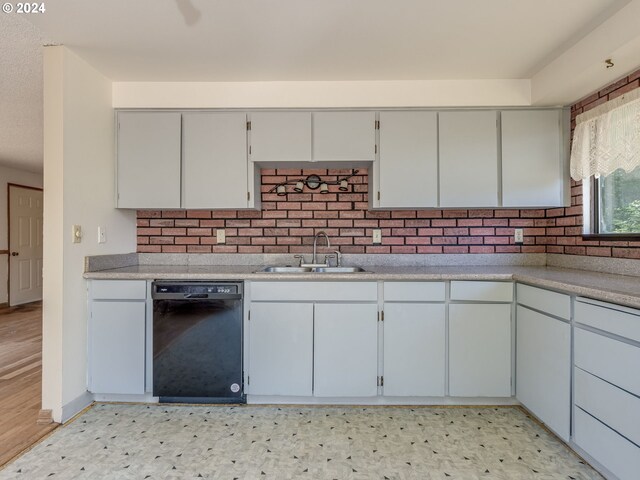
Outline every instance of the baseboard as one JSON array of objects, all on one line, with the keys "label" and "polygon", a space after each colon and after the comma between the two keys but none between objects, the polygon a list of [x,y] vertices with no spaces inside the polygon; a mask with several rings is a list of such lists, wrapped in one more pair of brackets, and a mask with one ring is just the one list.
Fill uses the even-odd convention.
[{"label": "baseboard", "polygon": [[66,422],[84,409],[88,406],[92,404],[94,400],[93,396],[90,392],[86,391],[75,399],[68,403],[62,407],[62,417],[61,419],[62,423]]},{"label": "baseboard", "polygon": [[373,397],[306,397],[249,395],[247,397],[247,404],[286,404],[303,406],[316,405],[334,405],[347,406],[351,405],[362,406],[449,406],[453,407],[476,406],[517,406],[521,403],[513,397],[388,397],[381,396]]},{"label": "baseboard", "polygon": [[51,409],[41,409],[38,415],[37,422],[35,422],[39,425],[45,425],[53,423],[53,414]]}]

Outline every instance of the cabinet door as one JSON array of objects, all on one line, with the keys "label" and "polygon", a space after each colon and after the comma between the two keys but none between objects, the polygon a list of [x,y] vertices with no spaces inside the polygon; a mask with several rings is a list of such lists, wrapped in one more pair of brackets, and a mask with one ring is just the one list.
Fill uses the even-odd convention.
[{"label": "cabinet door", "polygon": [[213,208],[217,209],[234,208],[247,208],[248,164],[247,153],[246,118],[245,113],[191,113],[183,115],[182,198],[182,207],[192,209]]},{"label": "cabinet door", "polygon": [[515,110],[501,112],[502,138],[502,181],[503,207],[523,207],[564,206],[565,178],[564,151],[562,144],[561,110]]},{"label": "cabinet door", "polygon": [[498,207],[498,168],[497,113],[493,111],[465,111],[463,112],[439,112],[440,184],[440,207]]},{"label": "cabinet door", "polygon": [[91,314],[89,332],[89,359],[90,365],[89,390],[94,393],[119,394],[144,394],[145,387],[145,302],[119,301],[93,301],[91,305]]},{"label": "cabinet door", "polygon": [[363,111],[359,112],[313,112],[313,161],[373,161],[375,157],[375,112]]},{"label": "cabinet door", "polygon": [[449,383],[451,396],[492,397],[511,397],[511,304],[451,304],[449,312]]},{"label": "cabinet door", "polygon": [[180,208],[181,123],[181,114],[166,112],[119,112],[118,117],[117,168],[117,208]]},{"label": "cabinet door", "polygon": [[377,195],[373,205],[382,208],[417,208],[436,207],[438,203],[438,173],[437,112],[421,112],[407,111],[405,112],[380,112],[379,165],[379,202]]},{"label": "cabinet door", "polygon": [[445,396],[445,304],[393,303],[386,303],[384,307],[384,396]]},{"label": "cabinet door", "polygon": [[559,435],[565,441],[569,441],[570,425],[570,324],[561,321],[533,311],[521,306],[517,306],[517,371],[516,376],[517,398],[542,421]]},{"label": "cabinet door", "polygon": [[314,326],[314,395],[325,397],[360,397],[377,395],[377,353],[378,349],[377,306],[373,304],[316,304]]},{"label": "cabinet door", "polygon": [[249,325],[249,376],[248,393],[256,395],[312,396],[313,329],[313,303],[252,303]]},{"label": "cabinet door", "polygon": [[311,160],[311,112],[262,112],[250,114],[251,126],[251,146],[250,159],[254,162],[283,162],[290,161],[299,162]]}]

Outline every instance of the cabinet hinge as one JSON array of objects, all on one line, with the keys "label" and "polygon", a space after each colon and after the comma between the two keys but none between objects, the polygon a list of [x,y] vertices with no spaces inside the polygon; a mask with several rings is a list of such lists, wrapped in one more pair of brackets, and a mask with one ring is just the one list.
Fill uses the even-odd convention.
[{"label": "cabinet hinge", "polygon": [[251,121],[247,121],[246,126],[247,131],[250,131],[251,129]]},{"label": "cabinet hinge", "polygon": [[375,129],[378,130],[380,129],[380,122],[381,121],[377,120],[375,122]]},{"label": "cabinet hinge", "polygon": [[377,386],[384,386],[384,377],[382,376],[378,376],[377,379]]},{"label": "cabinet hinge", "polygon": [[377,193],[377,200],[379,201],[381,199],[381,195],[379,190]]}]

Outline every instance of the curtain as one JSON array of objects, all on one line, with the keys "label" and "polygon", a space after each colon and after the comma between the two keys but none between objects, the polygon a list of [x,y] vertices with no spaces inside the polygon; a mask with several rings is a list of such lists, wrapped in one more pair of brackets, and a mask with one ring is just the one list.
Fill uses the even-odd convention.
[{"label": "curtain", "polygon": [[606,176],[619,169],[629,172],[640,166],[640,88],[577,116],[572,145],[570,165],[571,177],[575,180],[587,179],[591,176]]}]

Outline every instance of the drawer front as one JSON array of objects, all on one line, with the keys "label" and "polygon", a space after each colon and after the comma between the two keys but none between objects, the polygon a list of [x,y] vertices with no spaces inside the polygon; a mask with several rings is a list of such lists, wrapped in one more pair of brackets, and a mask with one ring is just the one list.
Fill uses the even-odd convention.
[{"label": "drawer front", "polygon": [[638,315],[615,309],[616,305],[611,305],[612,309],[579,301],[576,301],[574,317],[576,322],[584,324],[624,337],[640,342],[640,311],[638,311]]},{"label": "drawer front", "polygon": [[579,408],[575,408],[574,440],[576,444],[609,470],[621,480],[637,480],[640,469],[640,449],[636,446]]},{"label": "drawer front", "polygon": [[574,361],[576,366],[636,395],[640,395],[640,376],[638,372],[640,365],[640,348],[591,332],[576,328],[574,335]]},{"label": "drawer front", "polygon": [[636,444],[640,445],[640,398],[630,394],[576,367],[575,371],[575,404],[592,415]]},{"label": "drawer front", "polygon": [[497,302],[511,302],[513,299],[513,284],[509,282],[470,281],[451,281],[451,300],[457,300]]},{"label": "drawer front", "polygon": [[311,282],[297,281],[295,282],[251,282],[251,301],[333,301],[337,302],[344,301],[377,301],[377,282]]},{"label": "drawer front", "polygon": [[91,280],[91,297],[95,300],[107,300],[111,299],[120,300],[146,300],[147,282],[142,280]]},{"label": "drawer front", "polygon": [[516,289],[516,298],[518,303],[534,309],[542,311],[561,318],[569,320],[571,312],[570,297],[566,295],[523,284],[517,284]]},{"label": "drawer front", "polygon": [[441,301],[445,301],[445,282],[384,282],[384,301],[416,301],[420,302]]}]

